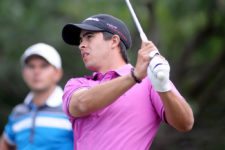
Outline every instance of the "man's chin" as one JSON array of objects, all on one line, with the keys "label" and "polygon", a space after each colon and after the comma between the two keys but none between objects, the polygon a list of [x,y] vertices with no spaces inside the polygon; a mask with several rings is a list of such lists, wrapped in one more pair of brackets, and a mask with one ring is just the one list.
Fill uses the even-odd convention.
[{"label": "man's chin", "polygon": [[86,65],[85,66],[86,68],[91,71],[95,72],[96,70],[94,67],[89,65],[90,66]]},{"label": "man's chin", "polygon": [[47,90],[47,88],[46,87],[42,87],[38,86],[40,87],[30,87],[33,92],[39,92],[37,93],[42,92],[43,92]]}]

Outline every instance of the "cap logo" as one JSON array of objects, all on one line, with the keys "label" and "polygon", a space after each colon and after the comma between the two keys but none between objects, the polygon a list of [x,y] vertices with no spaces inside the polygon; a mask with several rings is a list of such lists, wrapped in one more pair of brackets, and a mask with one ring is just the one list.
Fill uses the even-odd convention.
[{"label": "cap logo", "polygon": [[90,17],[90,18],[85,19],[85,21],[89,21],[87,20],[92,21],[99,21],[99,19],[98,18],[94,18]]},{"label": "cap logo", "polygon": [[108,26],[111,28],[116,29],[118,28],[114,25],[107,23],[107,27]]}]

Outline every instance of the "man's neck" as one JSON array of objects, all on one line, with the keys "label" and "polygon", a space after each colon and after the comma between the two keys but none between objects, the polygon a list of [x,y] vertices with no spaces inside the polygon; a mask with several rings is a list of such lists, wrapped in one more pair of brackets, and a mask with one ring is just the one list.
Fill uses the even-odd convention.
[{"label": "man's neck", "polygon": [[109,61],[109,63],[104,65],[102,68],[97,71],[98,72],[100,72],[104,74],[105,73],[111,70],[116,70],[120,68],[125,65],[126,65],[126,62],[122,59],[119,57],[114,57],[119,59],[113,59],[111,63]]},{"label": "man's neck", "polygon": [[57,86],[53,86],[53,87],[46,89],[42,91],[33,91],[34,95],[33,99],[33,103],[37,105],[37,106],[41,106],[45,104],[50,95],[52,94],[56,87]]}]

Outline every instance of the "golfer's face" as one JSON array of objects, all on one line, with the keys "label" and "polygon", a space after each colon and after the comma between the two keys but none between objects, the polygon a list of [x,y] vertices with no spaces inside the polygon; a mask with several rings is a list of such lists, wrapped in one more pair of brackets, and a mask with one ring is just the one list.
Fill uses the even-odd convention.
[{"label": "golfer's face", "polygon": [[82,31],[80,35],[81,39],[80,43],[79,48],[80,49],[82,58],[87,69],[94,71],[100,71],[103,66],[104,65],[105,65],[107,57],[109,57],[110,42],[105,40],[104,40],[102,32],[98,32]]},{"label": "golfer's face", "polygon": [[57,81],[58,77],[58,70],[47,62],[46,60],[39,56],[30,56],[32,57],[28,58],[27,62],[24,67],[23,70],[23,77],[28,86],[29,87],[34,91],[42,91],[46,90],[51,87],[55,85]]}]

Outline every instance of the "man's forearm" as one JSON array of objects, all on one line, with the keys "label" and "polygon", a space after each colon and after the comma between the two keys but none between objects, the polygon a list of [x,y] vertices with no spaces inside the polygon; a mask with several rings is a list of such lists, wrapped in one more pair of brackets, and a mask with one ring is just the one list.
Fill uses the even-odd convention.
[{"label": "man's forearm", "polygon": [[3,136],[0,138],[0,150],[14,150],[17,149],[13,146],[9,145],[6,141]]},{"label": "man's forearm", "polygon": [[165,92],[160,92],[159,94],[164,104],[165,112],[168,123],[179,131],[183,132],[191,130],[193,126],[194,120],[193,114],[192,110],[189,105],[184,98],[179,95],[178,94],[178,93],[172,90],[171,91]]},{"label": "man's forearm", "polygon": [[83,116],[87,115],[95,111],[105,107],[111,104],[112,103],[119,97],[135,84],[135,82],[131,75],[129,74],[130,75],[123,76],[106,82],[93,87],[87,90],[84,90],[80,92],[75,92],[72,96],[69,106],[69,110],[72,115],[76,117]]}]

